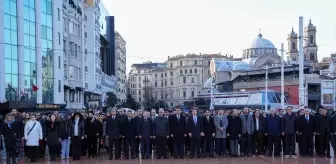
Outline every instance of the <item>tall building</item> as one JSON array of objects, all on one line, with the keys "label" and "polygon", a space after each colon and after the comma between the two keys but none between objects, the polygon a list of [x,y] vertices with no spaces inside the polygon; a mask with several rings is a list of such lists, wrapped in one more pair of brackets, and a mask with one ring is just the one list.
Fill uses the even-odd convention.
[{"label": "tall building", "polygon": [[150,91],[153,98],[157,100],[162,100],[166,102],[169,107],[188,105],[193,105],[196,97],[204,92],[208,92],[208,88],[204,88],[203,85],[210,77],[210,61],[214,58],[233,60],[229,57],[218,54],[188,54],[186,55],[179,55],[172,57],[168,57],[168,60],[164,63],[151,63],[149,62],[141,64],[133,64],[129,76],[129,87],[131,95],[141,104],[149,98],[146,92]]},{"label": "tall building", "polygon": [[64,76],[64,101],[67,105],[67,108],[76,109],[80,109],[84,108],[83,104],[84,100],[84,90],[85,86],[84,81],[84,71],[87,71],[88,68],[84,66],[86,60],[87,50],[84,54],[84,48],[87,41],[87,32],[85,28],[87,25],[87,15],[82,11],[86,11],[87,5],[81,1],[77,0],[64,0],[62,10],[63,11],[61,15],[62,19],[63,29],[61,34],[62,42],[62,46],[63,62]]},{"label": "tall building", "polygon": [[0,55],[0,71],[0,101],[4,101],[27,100],[35,103],[56,104],[63,103],[63,91],[62,87],[63,75],[63,68],[60,63],[63,61],[62,49],[62,27],[55,25],[61,23],[62,7],[62,1],[42,0],[2,0],[0,7]]},{"label": "tall building", "polygon": [[124,102],[126,102],[126,79],[126,42],[123,38],[120,33],[116,32],[115,33],[115,76],[117,80],[117,93],[118,101],[121,105]]}]

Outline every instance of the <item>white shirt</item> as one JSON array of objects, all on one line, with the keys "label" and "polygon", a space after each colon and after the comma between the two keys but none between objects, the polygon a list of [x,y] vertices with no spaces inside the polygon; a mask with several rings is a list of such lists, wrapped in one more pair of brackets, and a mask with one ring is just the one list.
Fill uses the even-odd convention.
[{"label": "white shirt", "polygon": [[259,119],[256,119],[256,129],[258,132],[259,128]]},{"label": "white shirt", "polygon": [[76,120],[75,119],[74,132],[74,136],[78,136],[78,129],[79,119],[78,121]]}]

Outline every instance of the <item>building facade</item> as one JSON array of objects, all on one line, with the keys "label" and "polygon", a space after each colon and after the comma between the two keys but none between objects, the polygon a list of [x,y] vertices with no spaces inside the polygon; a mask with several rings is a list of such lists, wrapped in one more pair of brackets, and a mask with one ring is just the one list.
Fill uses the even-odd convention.
[{"label": "building facade", "polygon": [[218,54],[189,54],[185,55],[180,55],[172,57],[168,57],[168,60],[164,63],[153,63],[133,64],[129,76],[129,87],[131,95],[141,104],[149,98],[146,92],[150,91],[153,98],[157,100],[162,100],[166,102],[169,107],[180,106],[189,106],[194,104],[195,97],[204,92],[208,92],[208,89],[203,87],[203,83],[210,78],[210,62],[213,58],[217,58],[231,60],[232,58]]},{"label": "building facade", "polygon": [[121,105],[124,102],[126,102],[126,83],[127,79],[126,74],[126,42],[123,38],[120,33],[116,32],[115,33],[115,76],[117,80],[117,89],[116,87],[118,101]]},{"label": "building facade", "polygon": [[36,103],[55,104],[64,103],[63,99],[58,97],[63,97],[62,80],[63,82],[63,68],[60,63],[62,63],[63,57],[61,49],[62,43],[61,37],[63,28],[55,25],[61,23],[61,19],[62,1],[42,0],[2,0],[0,7],[0,39],[0,53],[5,55],[0,55],[0,101],[10,101],[21,100],[30,101]]}]

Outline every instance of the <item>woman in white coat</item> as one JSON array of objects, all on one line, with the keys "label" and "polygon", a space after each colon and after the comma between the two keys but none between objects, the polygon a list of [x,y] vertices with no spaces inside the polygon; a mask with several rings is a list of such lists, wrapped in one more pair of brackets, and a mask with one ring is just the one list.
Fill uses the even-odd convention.
[{"label": "woman in white coat", "polygon": [[36,122],[36,118],[35,114],[31,114],[30,119],[25,125],[24,132],[24,136],[26,141],[27,151],[27,155],[31,163],[32,162],[36,162],[36,158],[37,158],[39,154],[38,149],[39,151],[39,141],[43,139],[42,129],[41,125],[37,120]]}]

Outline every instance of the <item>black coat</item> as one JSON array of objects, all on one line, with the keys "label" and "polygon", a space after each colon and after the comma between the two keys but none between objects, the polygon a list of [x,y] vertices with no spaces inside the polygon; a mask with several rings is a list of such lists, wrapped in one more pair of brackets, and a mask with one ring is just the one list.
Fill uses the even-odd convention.
[{"label": "black coat", "polygon": [[307,123],[305,115],[303,115],[299,117],[298,122],[298,129],[299,133],[303,133],[301,134],[306,136],[309,135],[313,136],[314,134],[316,125],[315,124],[316,120],[315,122],[315,117],[311,115],[309,116],[309,120]]},{"label": "black coat", "polygon": [[101,136],[102,132],[102,127],[101,123],[97,120],[95,120],[92,122],[91,123],[91,118],[88,118],[85,125],[86,130],[85,131],[88,138],[97,138]]},{"label": "black coat", "polygon": [[259,127],[258,132],[257,130],[256,119],[257,118],[253,117],[254,128],[254,132],[257,132],[265,133],[267,132],[266,128],[267,130],[266,125],[266,119],[261,116],[259,116]]},{"label": "black coat", "polygon": [[330,130],[331,128],[331,119],[329,115],[324,116],[320,115],[321,116],[317,116],[316,119],[316,133],[322,134],[326,133],[328,134],[332,131]]},{"label": "black coat", "polygon": [[45,124],[47,125],[46,128],[47,128],[46,132],[46,136],[48,145],[54,145],[59,144],[59,139],[61,138],[60,131],[60,123],[57,121],[56,120],[53,124],[51,123],[53,122],[49,121]]},{"label": "black coat", "polygon": [[107,120],[106,123],[106,135],[108,135],[108,138],[115,139],[117,139],[121,137],[122,130],[121,125],[122,122],[120,117],[119,116],[115,116],[115,120],[114,118],[113,120],[111,115]]},{"label": "black coat", "polygon": [[242,132],[241,120],[239,116],[234,116],[236,117],[230,116],[228,118],[228,124],[227,133],[229,133],[229,139],[232,140],[238,140],[239,138],[239,136]]},{"label": "black coat", "polygon": [[20,136],[17,135],[20,133],[20,125],[15,122],[11,123],[11,129],[6,122],[2,125],[1,131],[1,135],[3,135],[6,149],[11,148],[16,148],[17,139],[20,139]]},{"label": "black coat", "polygon": [[135,139],[135,138],[137,135],[137,119],[135,118],[131,118],[130,120],[127,118],[125,118],[122,123],[122,136],[123,136],[127,139]]},{"label": "black coat", "polygon": [[[80,119],[78,123],[78,137],[84,137],[85,133],[85,127],[84,122]],[[71,137],[74,137],[75,133],[74,135],[75,132],[74,129],[75,131],[74,127],[75,129],[75,120],[72,121],[71,132]]]},{"label": "black coat", "polygon": [[194,116],[189,116],[187,124],[188,133],[191,133],[192,136],[190,137],[195,138],[201,138],[201,133],[203,133],[203,121],[201,117],[199,116],[197,116],[197,123],[195,124],[193,117]]},{"label": "black coat", "polygon": [[152,135],[153,137],[153,125],[152,120],[151,118],[143,119],[145,118],[140,118],[138,125],[138,135],[142,137],[142,139],[151,137]]},{"label": "black coat", "polygon": [[297,130],[296,127],[297,127],[296,124],[296,117],[294,113],[293,113],[290,115],[286,113],[282,118],[281,121],[281,132],[285,134],[295,134]]},{"label": "black coat", "polygon": [[60,136],[62,140],[67,139],[67,138],[72,136],[73,133],[72,128],[72,124],[71,120],[65,120],[61,122],[60,127]]},{"label": "black coat", "polygon": [[168,136],[169,134],[169,123],[167,118],[166,117],[162,117],[158,116],[160,117],[156,117],[153,123],[153,135],[156,136]]},{"label": "black coat", "polygon": [[213,135],[216,131],[216,127],[215,129],[213,117],[209,116],[209,120],[205,117],[207,116],[203,117],[203,127],[204,137],[207,138],[213,138],[213,137],[212,133]]},{"label": "black coat", "polygon": [[170,117],[170,134],[173,134],[174,138],[183,138],[185,137],[183,136],[187,134],[186,117],[184,115],[180,115],[180,120],[178,120],[176,115]]}]

